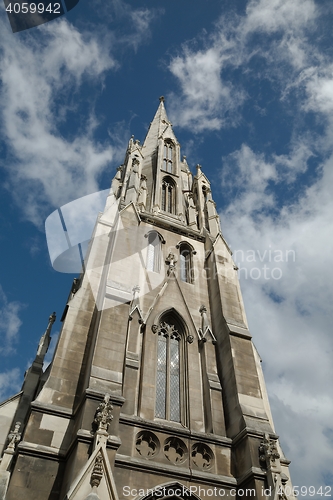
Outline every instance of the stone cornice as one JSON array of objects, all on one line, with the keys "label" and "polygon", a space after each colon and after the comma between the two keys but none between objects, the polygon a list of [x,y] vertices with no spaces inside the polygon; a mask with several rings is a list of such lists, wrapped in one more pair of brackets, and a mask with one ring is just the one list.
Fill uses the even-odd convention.
[{"label": "stone cornice", "polygon": [[[248,437],[260,439],[263,439],[264,435],[264,432],[251,428],[247,427],[245,427],[233,438],[232,442],[233,446],[237,445],[244,439]],[[277,435],[273,433],[270,433],[270,437],[273,439],[278,439]]]},{"label": "stone cornice", "polygon": [[252,336],[249,331],[246,327],[241,327],[227,322],[227,325],[229,330],[229,334],[232,336],[234,336],[247,339],[249,340],[252,339]]},{"label": "stone cornice", "polygon": [[177,223],[177,220],[173,220],[170,218],[162,218],[158,215],[155,215],[151,213],[144,212],[140,212],[140,216],[142,220],[160,228],[170,230],[178,234],[185,236],[204,242],[205,238],[199,231],[195,231],[186,226]]},{"label": "stone cornice", "polygon": [[43,413],[49,414],[61,417],[70,419],[73,415],[74,414],[72,410],[67,408],[61,407],[53,404],[43,403],[39,401],[36,400],[31,403],[31,409],[38,412]]},{"label": "stone cornice", "polygon": [[[105,392],[99,391],[89,388],[87,388],[85,392],[88,399],[92,399],[98,401],[102,401],[105,396]],[[125,398],[121,396],[111,394],[110,396],[110,400],[114,405],[121,406],[125,403]]]},{"label": "stone cornice", "polygon": [[17,447],[18,453],[24,455],[28,455],[36,457],[42,457],[47,458],[52,460],[61,461],[65,460],[66,452],[52,447],[38,444],[38,445],[25,441],[21,441]]}]

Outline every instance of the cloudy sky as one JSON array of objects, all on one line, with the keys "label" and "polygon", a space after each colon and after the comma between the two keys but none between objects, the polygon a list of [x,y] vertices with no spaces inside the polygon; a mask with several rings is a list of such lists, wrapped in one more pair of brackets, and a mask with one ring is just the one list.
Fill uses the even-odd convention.
[{"label": "cloudy sky", "polygon": [[[13,34],[2,5],[0,12],[1,143],[0,150],[1,193],[0,358],[0,397],[8,397],[18,390],[52,311],[61,317],[73,276],[52,270],[46,245],[44,223],[51,211],[81,196],[107,188],[117,166],[122,163],[126,144],[132,134],[142,141],[158,105],[158,97],[164,94],[169,117],[192,170],[198,162],[212,183],[214,197],[221,216],[223,233],[233,251],[238,265],[250,329],[261,356],[276,427],[286,456],[292,461],[291,470],[294,486],[333,486],[332,317],[333,287],[332,253],[333,247],[333,38],[332,33],[333,3],[325,0],[153,0],[92,0],[82,0],[67,16],[24,32]],[[61,323],[57,319],[53,331],[55,339]]]}]

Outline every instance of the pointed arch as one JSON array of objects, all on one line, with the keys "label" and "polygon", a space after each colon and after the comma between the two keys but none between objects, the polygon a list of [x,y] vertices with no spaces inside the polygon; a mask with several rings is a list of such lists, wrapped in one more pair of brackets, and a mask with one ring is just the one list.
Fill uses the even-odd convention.
[{"label": "pointed arch", "polygon": [[207,205],[209,188],[204,184],[202,187],[202,191],[204,200],[204,219],[205,227],[209,232],[209,223],[208,210]]},{"label": "pointed arch", "polygon": [[162,186],[161,207],[162,211],[167,212],[174,214],[176,210],[176,185],[173,179],[169,176],[165,176],[162,180]]},{"label": "pointed arch", "polygon": [[187,242],[180,242],[176,247],[179,248],[180,260],[180,279],[184,282],[193,284],[194,280],[193,259],[193,255],[196,253],[192,245]]},{"label": "pointed arch", "polygon": [[187,412],[186,369],[186,357],[185,352],[186,346],[187,330],[185,322],[175,309],[171,308],[161,313],[158,318],[154,331],[157,335],[157,349],[156,384],[155,407],[155,417],[185,424]]},{"label": "pointed arch", "polygon": [[164,141],[163,148],[162,169],[164,171],[170,173],[175,173],[174,168],[175,146],[175,145],[171,139],[167,139]]},{"label": "pointed arch", "polygon": [[144,235],[148,240],[147,250],[146,265],[146,270],[153,272],[160,272],[161,262],[161,244],[166,242],[160,233],[154,230],[153,230]]}]

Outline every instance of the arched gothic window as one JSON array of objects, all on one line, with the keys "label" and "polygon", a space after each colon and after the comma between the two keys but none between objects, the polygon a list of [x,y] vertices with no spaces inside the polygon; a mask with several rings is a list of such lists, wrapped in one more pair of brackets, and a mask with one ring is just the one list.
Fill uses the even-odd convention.
[{"label": "arched gothic window", "polygon": [[193,250],[189,245],[185,243],[181,243],[179,246],[180,254],[180,277],[182,281],[189,283],[193,283],[193,265],[192,258]]},{"label": "arched gothic window", "polygon": [[207,199],[207,190],[206,186],[203,186],[202,189],[203,194],[204,198],[204,214],[205,226],[208,231],[209,229],[209,221],[208,216]]},{"label": "arched gothic window", "polygon": [[162,169],[167,172],[172,173],[173,173],[173,144],[170,142],[165,142],[164,145],[163,154],[163,158]]},{"label": "arched gothic window", "polygon": [[162,194],[161,207],[163,211],[171,213],[175,213],[176,190],[174,181],[169,177],[165,177],[162,182]]},{"label": "arched gothic window", "polygon": [[180,366],[182,351],[180,328],[178,324],[169,316],[157,326],[155,331],[158,336],[157,343],[157,361],[156,384],[156,393],[155,416],[159,418],[177,422],[181,422],[181,388],[182,384]]},{"label": "arched gothic window", "polygon": [[147,271],[158,272],[160,271],[161,259],[161,240],[159,234],[155,231],[151,231],[148,235],[147,259],[146,265]]}]

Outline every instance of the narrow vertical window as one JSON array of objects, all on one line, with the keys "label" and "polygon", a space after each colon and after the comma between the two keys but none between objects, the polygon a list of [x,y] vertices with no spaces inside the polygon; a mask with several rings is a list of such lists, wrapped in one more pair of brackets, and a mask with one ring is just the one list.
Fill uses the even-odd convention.
[{"label": "narrow vertical window", "polygon": [[167,371],[167,346],[166,339],[163,335],[159,335],[158,339],[157,360],[157,370],[156,393],[156,403],[155,416],[164,419],[166,418],[166,393]]},{"label": "narrow vertical window", "polygon": [[163,182],[162,185],[162,200],[161,207],[163,211],[166,211],[166,202],[167,196],[166,189],[167,191],[167,186],[165,182]]},{"label": "narrow vertical window", "polygon": [[170,357],[170,374],[169,378],[170,390],[170,420],[178,422],[180,421],[180,380],[179,351],[179,337],[171,337],[169,341]]},{"label": "narrow vertical window", "polygon": [[146,267],[148,271],[156,272],[160,272],[161,249],[161,243],[160,238],[157,232],[151,232],[148,237],[147,260]]},{"label": "narrow vertical window", "polygon": [[181,280],[188,283],[192,283],[193,281],[192,260],[192,249],[186,244],[181,244],[180,247],[180,276]]},{"label": "narrow vertical window", "polygon": [[175,213],[175,205],[176,197],[175,184],[173,180],[169,177],[165,177],[162,182],[162,192],[161,207],[163,211],[171,213]]},{"label": "narrow vertical window", "polygon": [[205,186],[203,186],[202,190],[204,198],[204,212],[205,226],[208,231],[209,229],[209,221],[208,216],[207,199],[207,191]]},{"label": "narrow vertical window", "polygon": [[172,143],[169,142],[165,142],[164,145],[163,156],[162,169],[167,172],[172,173],[173,171],[173,147]]},{"label": "narrow vertical window", "polygon": [[168,200],[167,211],[171,213],[173,212],[173,188],[170,184],[168,187]]},{"label": "narrow vertical window", "polygon": [[173,325],[164,322],[160,324],[157,330],[158,335],[157,348],[157,368],[155,416],[159,418],[170,420],[176,422],[180,422],[181,417],[180,406],[180,350],[180,335]]}]

